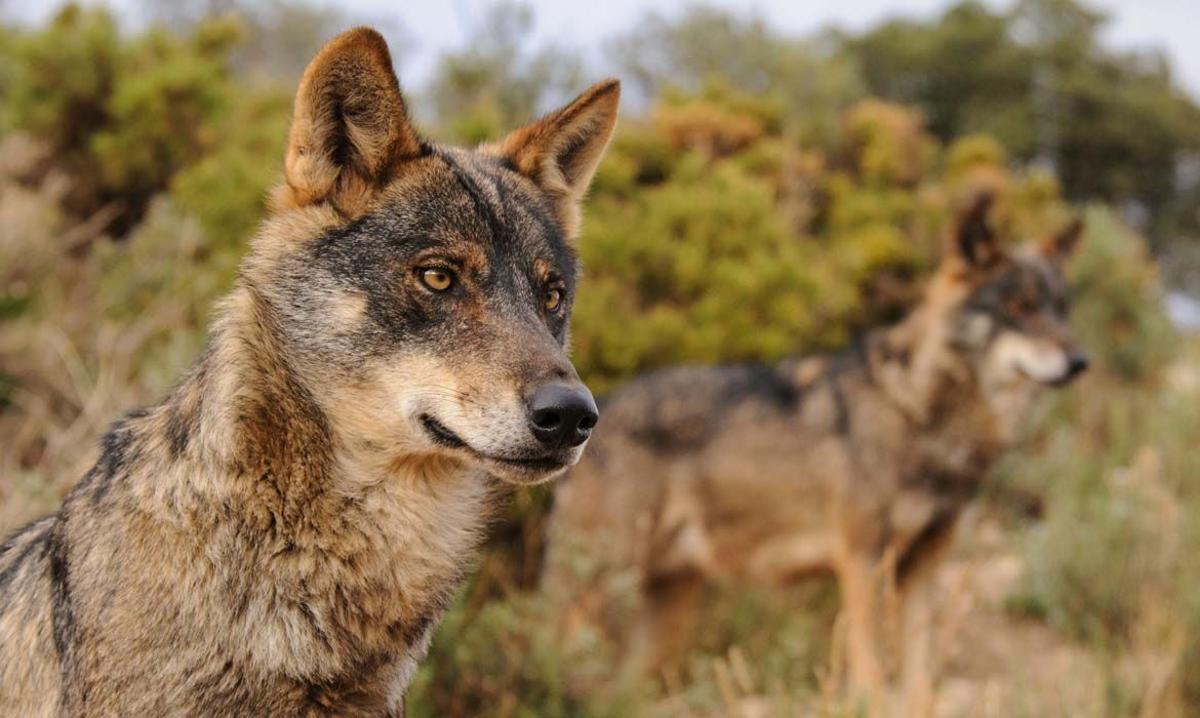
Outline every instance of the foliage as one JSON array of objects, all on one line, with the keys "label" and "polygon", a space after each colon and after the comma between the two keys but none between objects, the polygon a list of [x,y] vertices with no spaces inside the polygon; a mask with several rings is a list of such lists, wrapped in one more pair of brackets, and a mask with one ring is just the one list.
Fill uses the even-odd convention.
[{"label": "foliage", "polygon": [[282,91],[265,91],[251,97],[230,110],[220,123],[220,133],[228,139],[202,158],[182,169],[172,180],[170,192],[180,209],[199,220],[205,231],[218,245],[227,249],[237,249],[253,231],[264,212],[268,191],[280,179],[283,145],[291,118],[292,104],[290,96]]},{"label": "foliage", "polygon": [[1073,313],[1078,335],[1102,359],[1109,370],[1128,378],[1144,377],[1159,369],[1175,350],[1178,337],[1160,309],[1162,298],[1156,266],[1147,258],[1145,245],[1119,223],[1110,212],[1094,209],[1087,214],[1089,232],[1073,265],[1072,279],[1075,292],[1086,299],[1077,303]]},{"label": "foliage", "polygon": [[1161,238],[1173,229],[1195,230],[1195,217],[1180,211],[1175,201],[1185,188],[1176,185],[1176,164],[1200,152],[1200,108],[1174,85],[1166,63],[1159,55],[1123,55],[1106,49],[1099,40],[1106,19],[1071,0],[1024,0],[1007,12],[990,10],[985,4],[968,0],[951,8],[935,21],[894,20],[847,41],[846,50],[859,61],[868,91],[894,101],[917,104],[927,112],[931,131],[944,141],[968,133],[991,133],[1021,161],[1038,160],[1057,169],[1069,198],[1137,203],[1145,226]]},{"label": "foliage", "polygon": [[771,186],[729,162],[712,167],[704,156],[692,154],[682,158],[669,180],[620,202],[597,193],[589,214],[582,246],[583,260],[589,269],[579,295],[574,336],[575,358],[582,371],[594,381],[617,380],[649,367],[685,361],[703,361],[783,355],[802,342],[834,341],[833,329],[821,319],[823,314],[837,315],[853,304],[854,297],[820,269],[829,265],[812,244],[797,241],[774,210]]},{"label": "foliage", "polygon": [[[584,715],[599,718],[629,715],[632,703],[646,690],[630,678],[630,685],[605,695],[589,695],[571,687],[573,681],[607,681],[619,658],[612,646],[588,639],[564,645],[548,603],[540,595],[532,594],[505,601],[493,601],[474,611],[468,605],[455,606],[441,626],[428,659],[413,686],[413,698],[406,707],[412,716],[473,715],[485,714],[502,718],[566,717]],[[454,681],[442,681],[440,676],[455,675]]]},{"label": "foliage", "polygon": [[1027,528],[1022,540],[1029,570],[1010,602],[1014,610],[1040,619],[1113,660],[1134,662],[1113,677],[1128,692],[1146,684],[1148,671],[1165,664],[1173,667],[1168,681],[1182,693],[1182,705],[1195,706],[1200,698],[1200,607],[1194,599],[1199,574],[1190,558],[1200,549],[1200,537],[1187,517],[1200,510],[1200,495],[1194,481],[1200,468],[1191,447],[1200,431],[1200,389],[1195,372],[1197,357],[1193,346],[1184,363],[1176,360],[1151,384],[1131,384],[1108,373],[1086,380],[1080,390],[1063,398],[1038,428],[1056,427],[1041,450],[1023,459],[1014,458],[999,473],[999,479],[1043,492],[1049,512],[1043,521]]},{"label": "foliage", "polygon": [[491,6],[474,28],[464,51],[442,55],[427,95],[435,109],[440,130],[452,138],[471,143],[491,139],[549,109],[550,102],[566,100],[568,94],[584,86],[579,58],[562,49],[551,46],[531,52],[527,51],[534,16],[528,7],[514,2],[501,2]]},{"label": "foliage", "polygon": [[786,107],[789,125],[810,139],[828,139],[836,130],[836,115],[863,92],[853,60],[836,53],[829,38],[803,39],[781,35],[760,18],[729,13],[711,6],[695,5],[674,19],[648,12],[632,30],[613,39],[610,45],[619,62],[622,76],[648,97],[660,96],[674,89],[693,94],[714,83],[740,88],[747,93],[771,98]]},{"label": "foliage", "polygon": [[72,195],[65,200],[69,211],[82,218],[109,206],[116,210],[116,231],[123,232],[140,218],[152,196],[166,187],[175,173],[204,154],[217,141],[216,120],[226,107],[230,89],[225,59],[239,32],[233,21],[204,23],[186,38],[155,29],[131,41],[120,37],[112,17],[105,10],[68,5],[43,30],[17,35],[10,50],[11,70],[3,85],[3,125],[49,145],[55,168],[67,172],[73,179]]},{"label": "foliage", "polygon": [[626,122],[609,152],[588,205],[580,251],[587,270],[574,317],[574,358],[583,375],[601,391],[638,372],[673,363],[777,358],[798,351],[837,347],[855,330],[896,316],[914,299],[921,273],[936,261],[947,210],[966,193],[986,183],[1005,196],[1005,220],[1022,240],[1066,219],[1056,184],[1043,175],[1011,173],[1003,150],[987,137],[969,138],[943,152],[911,109],[875,100],[858,102],[844,112],[839,133],[827,146],[802,144],[787,138],[775,103],[711,84],[697,97],[673,91],[645,123]]}]

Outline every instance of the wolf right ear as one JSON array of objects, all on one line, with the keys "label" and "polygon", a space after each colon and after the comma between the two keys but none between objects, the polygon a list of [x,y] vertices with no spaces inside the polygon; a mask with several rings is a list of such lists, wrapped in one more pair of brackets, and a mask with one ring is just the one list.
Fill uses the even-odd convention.
[{"label": "wolf right ear", "polygon": [[293,205],[302,206],[329,201],[341,213],[353,216],[361,212],[367,200],[393,177],[400,162],[423,154],[424,145],[411,125],[385,40],[373,29],[362,27],[345,32],[326,44],[307,68],[298,88],[285,162],[285,178]]},{"label": "wolf right ear", "polygon": [[1084,220],[1080,217],[1075,217],[1064,227],[1041,243],[1041,250],[1044,256],[1054,262],[1061,264],[1065,263],[1073,254],[1078,245],[1085,226]]},{"label": "wolf right ear", "polygon": [[981,192],[972,199],[966,208],[959,216],[952,229],[947,255],[956,258],[970,268],[979,269],[989,267],[1001,257],[1001,248],[999,239],[988,223],[988,213],[994,202],[994,195],[990,192]]},{"label": "wolf right ear", "polygon": [[508,161],[516,170],[529,177],[552,197],[556,217],[569,239],[577,234],[579,206],[613,133],[617,117],[620,93],[619,80],[611,79],[595,84],[566,106],[526,126],[512,132],[498,144],[487,149]]}]

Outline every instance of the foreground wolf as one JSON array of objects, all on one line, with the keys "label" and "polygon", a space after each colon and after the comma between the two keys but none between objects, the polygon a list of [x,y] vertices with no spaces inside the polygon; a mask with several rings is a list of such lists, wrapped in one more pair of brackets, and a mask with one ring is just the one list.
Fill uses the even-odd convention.
[{"label": "foreground wolf", "polygon": [[[844,599],[851,681],[869,695],[877,695],[885,674],[879,644],[877,591],[882,573],[892,572],[910,625],[928,620],[919,579],[992,464],[1012,439],[1038,389],[1066,384],[1088,366],[1065,327],[1068,294],[1061,267],[1082,230],[1077,222],[1039,247],[1007,252],[986,223],[990,199],[984,194],[956,221],[946,252],[919,305],[898,326],[874,331],[842,355],[763,365],[671,369],[636,380],[611,398],[590,449],[556,493],[544,587],[569,607],[568,623],[604,623],[609,590],[635,579],[642,595],[644,622],[630,639],[640,657],[657,665],[678,651],[706,579],[719,578],[777,583],[818,570],[835,571]],[[926,648],[911,625],[905,678],[916,702],[929,700],[920,667]]]},{"label": "foreground wolf", "polygon": [[594,402],[564,354],[576,275],[577,206],[615,126],[619,89],[615,80],[598,84],[563,109],[475,152],[431,145],[419,139],[408,119],[386,45],[377,32],[358,28],[330,42],[307,69],[298,92],[281,188],[213,328],[210,347],[163,403],[128,415],[104,438],[101,458],[66,499],[60,513],[32,524],[0,547],[0,716],[399,715],[406,687],[464,571],[502,486],[543,481],[576,461],[597,417]]}]

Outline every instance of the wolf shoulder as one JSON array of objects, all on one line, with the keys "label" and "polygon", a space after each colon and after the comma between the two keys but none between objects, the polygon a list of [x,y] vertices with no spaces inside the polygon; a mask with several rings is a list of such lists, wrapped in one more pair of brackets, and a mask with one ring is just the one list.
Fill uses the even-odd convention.
[{"label": "wolf shoulder", "polygon": [[41,716],[55,715],[59,707],[62,683],[54,640],[54,627],[51,597],[53,587],[50,566],[53,535],[58,523],[57,517],[51,516],[37,521],[11,535],[0,548],[0,715]]}]

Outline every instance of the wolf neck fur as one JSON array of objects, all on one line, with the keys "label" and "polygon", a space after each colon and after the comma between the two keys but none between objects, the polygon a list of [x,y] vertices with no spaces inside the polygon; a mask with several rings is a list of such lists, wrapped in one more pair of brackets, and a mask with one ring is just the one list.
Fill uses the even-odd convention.
[{"label": "wolf neck fur", "polygon": [[[897,325],[870,333],[866,341],[865,359],[866,369],[879,391],[931,445],[931,461],[942,462],[956,456],[970,456],[965,461],[971,464],[988,460],[1005,447],[1002,433],[983,393],[979,379],[965,357],[952,348],[944,304],[925,302]],[[962,451],[949,449],[950,442]]]}]

